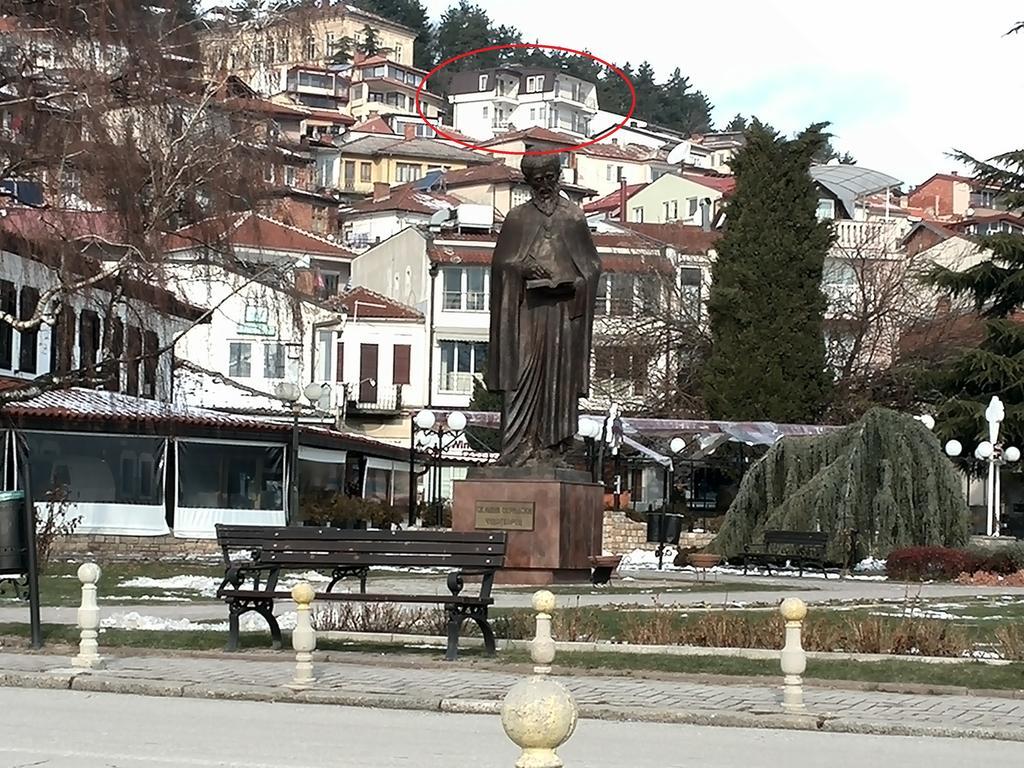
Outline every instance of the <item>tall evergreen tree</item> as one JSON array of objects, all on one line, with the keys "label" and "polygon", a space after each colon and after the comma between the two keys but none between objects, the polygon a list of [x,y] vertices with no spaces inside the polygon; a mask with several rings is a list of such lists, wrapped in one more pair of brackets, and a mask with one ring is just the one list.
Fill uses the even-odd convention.
[{"label": "tall evergreen tree", "polygon": [[744,131],[748,128],[748,121],[741,113],[737,113],[729,122],[724,129],[731,132]]},{"label": "tall evergreen tree", "polygon": [[659,88],[656,107],[650,118],[653,122],[686,133],[701,133],[709,131],[712,125],[711,111],[712,107],[706,96],[699,91],[693,90],[688,77],[683,76],[680,69],[676,68],[667,82]]},{"label": "tall evergreen tree", "polygon": [[818,221],[815,214],[818,196],[808,171],[813,157],[826,141],[825,124],[814,124],[794,139],[787,139],[755,120],[746,133],[747,142],[731,162],[737,188],[726,210],[726,227],[712,271],[712,288],[708,306],[713,348],[704,375],[705,396],[711,416],[724,419],[753,419],[810,424],[818,420],[828,402],[831,382],[826,367],[822,319],[827,304],[821,288],[824,259],[833,239],[830,223]]},{"label": "tall evergreen tree", "polygon": [[[625,114],[631,105],[631,95],[628,87],[621,77],[610,71],[606,71],[598,82],[598,100],[602,109],[616,113]],[[626,62],[620,69],[626,77],[632,82],[635,77],[630,63]]]},{"label": "tall evergreen tree", "polygon": [[363,29],[361,39],[357,47],[358,51],[368,57],[378,55],[384,50],[378,33],[376,29],[370,25],[366,25]]},{"label": "tall evergreen tree", "polygon": [[659,108],[660,98],[659,89],[655,79],[655,73],[650,63],[644,60],[637,70],[633,80],[637,100],[636,109],[636,115],[647,120],[652,120]]},{"label": "tall evergreen tree", "polygon": [[414,65],[424,69],[430,69],[435,62],[434,43],[434,31],[426,7],[421,0],[362,0],[357,4],[360,8],[397,22],[416,31],[416,37],[414,43]]},{"label": "tall evergreen tree", "polygon": [[[436,36],[437,58],[442,61],[465,52],[495,44],[496,31],[488,14],[483,8],[466,0],[459,0],[458,4],[450,6],[441,17]],[[498,56],[495,51],[455,61],[446,70],[455,71],[495,66],[498,64]]]}]

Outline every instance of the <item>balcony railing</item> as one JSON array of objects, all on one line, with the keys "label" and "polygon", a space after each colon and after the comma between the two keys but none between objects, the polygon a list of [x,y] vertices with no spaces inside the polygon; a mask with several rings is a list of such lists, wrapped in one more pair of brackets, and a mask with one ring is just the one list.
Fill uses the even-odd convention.
[{"label": "balcony railing", "polygon": [[389,413],[402,411],[403,401],[407,399],[403,391],[405,385],[382,385],[368,386],[369,382],[364,382],[360,387],[350,386],[348,392],[349,401],[348,408],[357,412]]},{"label": "balcony railing", "polygon": [[898,219],[888,221],[865,221],[839,220],[835,222],[836,239],[833,247],[848,254],[857,252],[876,254],[891,253],[896,250],[901,239],[909,230],[909,222]]},{"label": "balcony railing", "polygon": [[440,375],[439,386],[439,392],[458,394],[472,394],[475,380],[482,379],[482,374],[469,373],[467,372],[451,372]]}]

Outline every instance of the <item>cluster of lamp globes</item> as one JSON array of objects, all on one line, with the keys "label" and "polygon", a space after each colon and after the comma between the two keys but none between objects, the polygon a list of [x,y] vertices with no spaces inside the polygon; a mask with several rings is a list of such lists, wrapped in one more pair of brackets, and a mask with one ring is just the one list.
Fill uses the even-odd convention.
[{"label": "cluster of lamp globes", "polygon": [[[467,418],[464,413],[457,411],[452,411],[446,416],[445,423],[448,432],[460,433],[466,429],[467,423]],[[414,418],[414,423],[417,428],[425,432],[433,430],[437,421],[435,414],[430,410],[421,410]]]},{"label": "cluster of lamp globes", "polygon": [[[1002,449],[1000,457],[998,446],[989,441],[981,441],[975,449],[974,456],[980,461],[996,460],[1006,463],[1014,463],[1020,460],[1021,452],[1019,448],[1012,446]],[[945,453],[952,458],[960,457],[963,452],[963,446],[961,442],[955,439],[951,439],[944,446]],[[914,417],[920,421],[930,430],[934,429],[936,421],[931,415],[926,414]]]},{"label": "cluster of lamp globes", "polygon": [[[593,419],[585,419],[581,418],[578,422],[577,434],[581,437],[587,439],[596,440],[601,438],[603,430],[600,422]],[[670,442],[669,446],[672,453],[677,454],[681,453],[686,447],[686,443],[684,439],[680,437],[675,437]]]}]

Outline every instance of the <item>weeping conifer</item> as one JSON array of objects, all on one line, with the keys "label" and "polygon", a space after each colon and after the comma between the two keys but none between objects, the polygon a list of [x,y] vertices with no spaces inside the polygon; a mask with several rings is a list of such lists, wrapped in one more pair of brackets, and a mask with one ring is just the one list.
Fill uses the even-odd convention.
[{"label": "weeping conifer", "polygon": [[756,547],[766,530],[821,531],[830,534],[827,557],[832,562],[845,563],[850,555],[850,533],[856,530],[857,558],[869,555],[883,557],[894,548],[918,545],[961,546],[968,540],[969,514],[957,474],[934,434],[912,417],[881,408],[871,410],[855,424],[821,436],[784,438],[747,472],[711,550],[730,558],[740,554],[749,546]]}]

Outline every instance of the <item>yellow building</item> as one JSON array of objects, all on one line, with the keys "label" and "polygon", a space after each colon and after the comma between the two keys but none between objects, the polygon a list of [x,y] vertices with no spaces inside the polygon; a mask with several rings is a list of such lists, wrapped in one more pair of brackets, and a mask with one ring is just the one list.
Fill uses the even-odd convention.
[{"label": "yellow building", "polygon": [[371,135],[335,146],[331,145],[315,147],[318,186],[337,189],[343,192],[372,194],[375,182],[393,185],[418,180],[433,171],[461,169],[490,162],[488,157],[433,139],[379,135]]},{"label": "yellow building", "polygon": [[263,93],[274,93],[285,90],[287,71],[296,66],[323,66],[328,63],[349,64],[368,27],[374,30],[382,52],[399,65],[412,66],[416,31],[345,2],[325,8],[298,8],[285,12],[268,24],[258,25],[251,23],[212,26],[200,39],[207,75],[235,74]]}]

